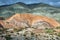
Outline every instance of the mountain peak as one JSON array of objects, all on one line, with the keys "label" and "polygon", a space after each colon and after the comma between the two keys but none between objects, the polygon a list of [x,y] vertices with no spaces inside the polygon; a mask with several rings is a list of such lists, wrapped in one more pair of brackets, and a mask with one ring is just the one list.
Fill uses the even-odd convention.
[{"label": "mountain peak", "polygon": [[25,5],[27,4],[20,2],[19,2],[15,4]]}]

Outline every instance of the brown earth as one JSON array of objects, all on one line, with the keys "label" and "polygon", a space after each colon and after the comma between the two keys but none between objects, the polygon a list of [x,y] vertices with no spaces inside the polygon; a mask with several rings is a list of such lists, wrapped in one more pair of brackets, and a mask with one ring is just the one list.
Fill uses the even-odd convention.
[{"label": "brown earth", "polygon": [[45,23],[49,24],[49,26],[54,28],[60,26],[60,24],[55,20],[51,18],[45,17],[47,16],[42,16],[30,14],[24,13],[26,14],[18,14],[18,13],[9,18],[5,20],[0,20],[0,24],[5,28],[19,28],[17,29],[23,28],[30,27],[36,23],[39,22],[43,21],[41,22],[47,22]]}]

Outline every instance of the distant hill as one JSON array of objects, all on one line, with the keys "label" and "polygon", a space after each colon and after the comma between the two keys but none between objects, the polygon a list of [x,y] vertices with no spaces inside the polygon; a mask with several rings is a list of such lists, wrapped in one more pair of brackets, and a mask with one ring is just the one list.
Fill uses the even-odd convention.
[{"label": "distant hill", "polygon": [[47,16],[55,19],[59,21],[60,21],[60,17],[59,19],[60,15],[60,8],[55,7],[47,4],[42,3],[39,3],[35,4],[31,4],[27,6],[31,9],[31,13],[38,15],[39,15]]},{"label": "distant hill", "polygon": [[32,4],[26,5],[30,8],[35,8],[40,7],[49,6],[50,8],[50,5],[42,3],[34,3],[36,4]]},{"label": "distant hill", "polygon": [[0,16],[7,17],[13,15],[15,13],[25,13],[29,11],[29,8],[25,5],[27,4],[21,3],[16,3],[14,4],[8,5],[0,6]]},{"label": "distant hill", "polygon": [[59,21],[60,20],[59,16],[60,18],[60,8],[54,7],[47,4],[41,3],[29,4],[29,5],[19,2],[14,4],[8,5],[0,6],[0,16],[6,18],[7,18],[15,14],[16,13],[31,13],[37,15],[41,15],[50,17],[55,19]]}]

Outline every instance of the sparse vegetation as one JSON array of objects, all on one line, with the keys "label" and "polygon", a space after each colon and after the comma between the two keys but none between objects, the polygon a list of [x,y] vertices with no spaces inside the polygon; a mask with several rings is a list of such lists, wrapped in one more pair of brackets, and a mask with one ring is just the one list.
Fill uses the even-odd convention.
[{"label": "sparse vegetation", "polygon": [[57,27],[56,28],[56,29],[60,29],[60,26],[59,26]]},{"label": "sparse vegetation", "polygon": [[10,35],[7,35],[5,36],[6,40],[11,40],[12,38],[11,39]]},{"label": "sparse vegetation", "polygon": [[14,28],[14,31],[18,32],[24,30],[22,28],[20,29]]},{"label": "sparse vegetation", "polygon": [[53,34],[54,34],[55,30],[53,29],[45,29],[46,33]]},{"label": "sparse vegetation", "polygon": [[60,37],[60,33],[55,34]]}]

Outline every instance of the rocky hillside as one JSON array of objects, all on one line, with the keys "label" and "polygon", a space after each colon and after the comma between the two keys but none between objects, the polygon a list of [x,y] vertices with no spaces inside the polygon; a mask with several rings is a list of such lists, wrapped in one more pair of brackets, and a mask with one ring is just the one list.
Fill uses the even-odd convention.
[{"label": "rocky hillside", "polygon": [[[14,27],[17,26],[19,27],[20,26],[23,27],[25,24],[25,28],[26,26],[29,27],[33,27],[35,25],[36,27],[38,22],[39,24],[40,26],[44,25],[47,25],[43,27],[48,27],[49,26],[53,28],[53,27],[57,27],[60,26],[60,24],[53,19],[51,18],[49,18],[45,16],[33,15],[29,13],[20,14],[18,13],[9,18],[4,21],[0,21],[3,26],[4,24],[4,28],[6,23],[7,24],[9,25],[10,24],[14,26]],[[43,24],[40,25],[40,24],[41,22]],[[7,26],[5,27],[10,27],[8,26]],[[22,23],[22,24],[21,25],[21,23]],[[46,23],[47,24],[45,24],[45,23]],[[12,26],[11,25],[11,27],[12,27]],[[40,22],[40,23],[39,23],[39,22]],[[23,26],[22,26],[22,25],[23,25]]]},{"label": "rocky hillside", "polygon": [[28,4],[20,3],[21,2],[9,5],[0,6],[0,40],[60,40],[60,8],[58,8],[51,6],[47,4],[42,3],[32,4],[26,5]]},{"label": "rocky hillside", "polygon": [[5,40],[60,40],[60,23],[59,23],[55,20],[51,18],[49,18],[45,16],[34,15],[30,13],[25,13],[19,14],[20,13],[16,14],[9,18],[4,20],[1,19],[0,22],[0,39]]}]

